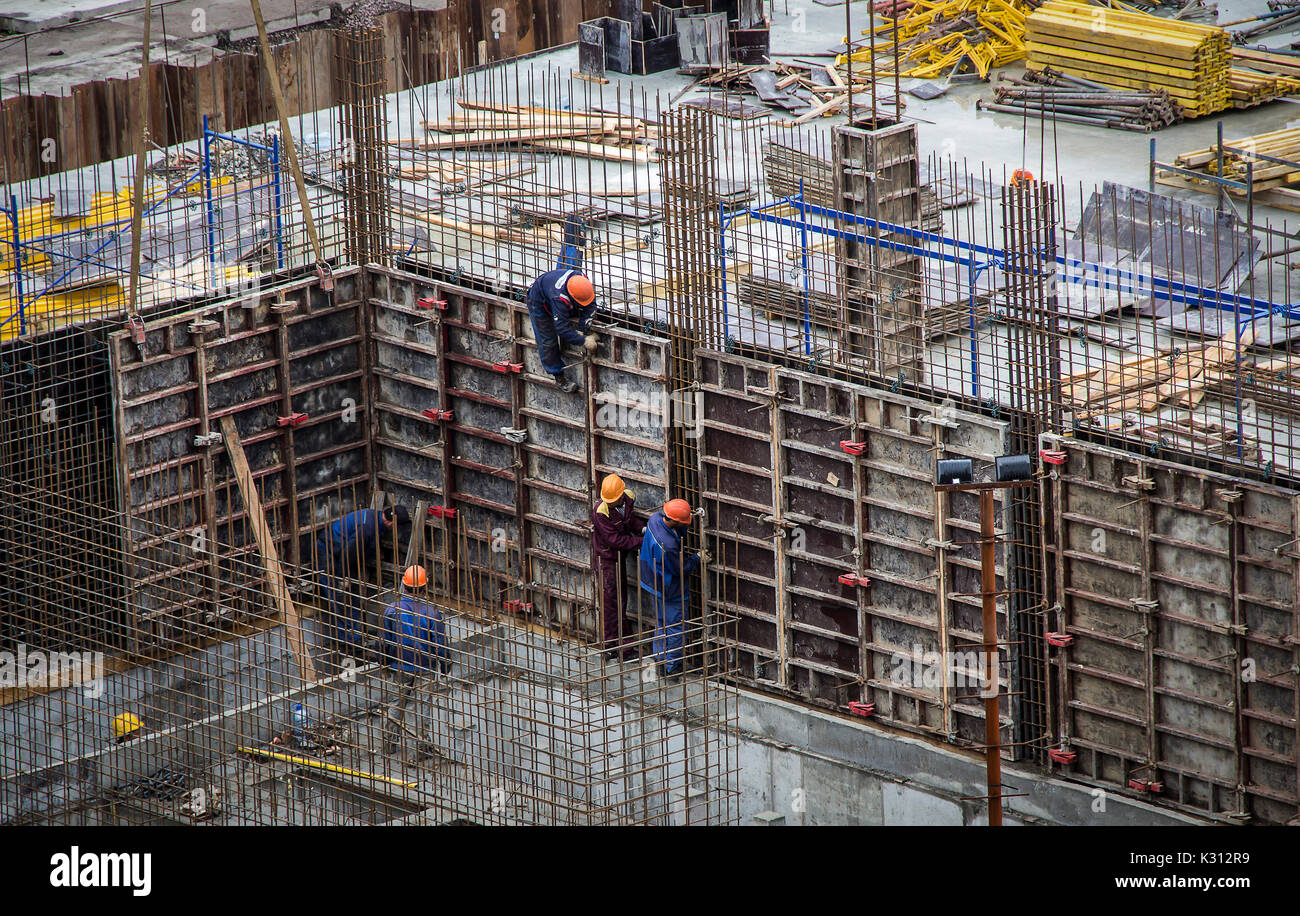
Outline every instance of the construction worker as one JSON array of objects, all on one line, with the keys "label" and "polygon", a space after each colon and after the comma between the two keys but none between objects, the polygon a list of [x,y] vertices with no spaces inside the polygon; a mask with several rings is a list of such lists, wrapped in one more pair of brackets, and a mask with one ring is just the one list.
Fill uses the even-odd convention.
[{"label": "construction worker", "polygon": [[396,542],[401,526],[409,526],[410,518],[407,508],[389,506],[382,510],[362,509],[345,514],[327,527],[317,541],[316,552],[326,616],[323,629],[330,655],[351,653],[365,654],[365,635],[359,594],[345,582],[364,573],[366,567],[377,567],[387,549],[396,552]]},{"label": "construction worker", "polygon": [[527,302],[540,360],[545,371],[553,376],[558,387],[568,393],[576,392],[578,385],[566,377],[562,349],[566,345],[584,348],[587,353],[594,353],[597,347],[597,337],[589,331],[596,310],[594,288],[590,280],[575,267],[560,267],[538,276],[528,291]]},{"label": "construction worker", "polygon": [[383,618],[382,649],[384,663],[390,670],[398,686],[398,698],[394,708],[390,709],[384,729],[384,752],[390,754],[396,751],[407,706],[417,677],[433,671],[450,672],[451,664],[444,619],[439,609],[426,599],[428,576],[423,566],[411,565],[403,572],[402,595],[385,610]]},{"label": "construction worker", "polygon": [[692,509],[684,499],[672,499],[650,517],[644,532],[639,559],[640,586],[655,606],[656,624],[653,651],[661,666],[661,674],[671,677],[681,673],[684,642],[683,616],[689,599],[689,585],[687,579],[698,567],[699,557],[693,553],[686,556],[682,537],[692,518]]},{"label": "construction worker", "polygon": [[138,736],[143,724],[139,717],[129,712],[123,712],[112,719],[111,728],[115,742],[119,744],[125,743]]},{"label": "construction worker", "polygon": [[592,512],[592,545],[599,581],[602,622],[603,649],[610,658],[618,656],[629,658],[635,655],[635,650],[627,645],[620,632],[625,603],[624,570],[623,560],[626,553],[641,547],[646,522],[635,515],[634,494],[627,490],[624,481],[616,474],[608,474],[602,482],[600,497]]}]

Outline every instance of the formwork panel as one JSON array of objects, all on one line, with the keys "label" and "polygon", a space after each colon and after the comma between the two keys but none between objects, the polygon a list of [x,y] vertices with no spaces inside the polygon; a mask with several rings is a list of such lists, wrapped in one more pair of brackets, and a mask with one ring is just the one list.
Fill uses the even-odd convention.
[{"label": "formwork panel", "polygon": [[[561,393],[539,364],[526,309],[521,303],[391,270],[372,269],[374,350],[377,397],[376,481],[386,489],[453,509],[456,517],[429,523],[434,545],[445,538],[452,553],[465,552],[471,566],[489,565],[495,573],[486,587],[498,591],[497,603],[588,630],[594,623],[590,559],[590,516],[600,478],[613,471],[623,476],[644,514],[661,505],[665,495],[667,399],[664,389],[665,343],[633,332],[609,328],[595,357],[574,362],[569,374],[584,380],[584,394]],[[424,409],[452,411],[451,418],[420,424]]]},{"label": "formwork panel", "polygon": [[1065,447],[1068,459],[1045,484],[1052,536],[1044,549],[1057,594],[1051,629],[1067,637],[1068,645],[1053,648],[1058,738],[1080,752],[1072,773],[1224,818],[1284,822],[1297,816],[1296,749],[1298,644],[1297,611],[1296,494],[1289,490],[1078,442],[1052,440],[1052,447]]},{"label": "formwork panel", "polygon": [[[710,596],[718,607],[740,615],[734,651],[742,679],[839,709],[853,702],[874,702],[876,716],[903,727],[973,741],[982,740],[982,708],[947,683],[959,650],[979,640],[978,553],[970,545],[940,543],[971,540],[978,528],[977,505],[961,499],[938,501],[934,488],[934,456],[966,454],[984,463],[1005,452],[1006,424],[959,412],[949,426],[932,423],[934,407],[903,396],[705,350],[697,358],[704,391],[703,497],[722,555],[736,557],[721,570],[736,581],[736,595]],[[950,449],[949,438],[973,449],[964,453]],[[998,602],[1005,635],[1005,601]]]},{"label": "formwork panel", "polygon": [[[310,562],[311,526],[339,508],[313,514],[317,498],[343,481],[364,484],[367,478],[364,379],[356,270],[338,272],[332,297],[322,292],[316,279],[291,282],[260,294],[145,323],[142,344],[127,330],[109,335],[109,351],[113,368],[120,498],[126,510],[124,554],[136,614],[134,648],[145,649],[189,639],[205,625],[238,619],[256,600],[262,586],[260,553],[249,538],[230,463],[219,439],[207,445],[195,439],[219,430],[222,417],[233,417],[281,557],[291,565]],[[299,412],[308,416],[292,424],[279,422]],[[207,546],[218,544],[228,551],[218,556]]]}]

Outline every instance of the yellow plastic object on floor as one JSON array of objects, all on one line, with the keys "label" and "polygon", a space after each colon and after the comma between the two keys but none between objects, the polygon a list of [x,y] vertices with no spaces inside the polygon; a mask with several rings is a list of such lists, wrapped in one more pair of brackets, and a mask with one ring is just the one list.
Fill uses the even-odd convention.
[{"label": "yellow plastic object on floor", "polygon": [[[940,77],[967,62],[982,78],[987,78],[990,70],[1025,58],[1024,40],[1026,15],[1034,4],[1018,0],[918,0],[897,18],[878,16],[884,22],[876,27],[876,74],[893,73],[893,52],[896,29],[900,76],[926,78]],[[855,66],[871,64],[871,48],[860,48],[851,55]],[[836,65],[843,65],[848,58],[840,54]]]}]

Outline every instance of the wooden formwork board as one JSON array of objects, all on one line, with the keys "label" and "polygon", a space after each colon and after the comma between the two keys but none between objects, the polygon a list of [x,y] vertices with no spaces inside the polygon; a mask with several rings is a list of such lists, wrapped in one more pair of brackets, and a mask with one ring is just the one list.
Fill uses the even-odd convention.
[{"label": "wooden formwork board", "polygon": [[[698,354],[704,395],[701,485],[717,574],[711,576],[714,611],[738,616],[731,645],[742,680],[841,709],[851,702],[874,702],[877,719],[963,743],[983,741],[983,713],[976,685],[941,675],[980,643],[978,501],[973,494],[934,492],[935,459],[967,456],[986,463],[1006,451],[1007,423],[944,409],[906,397],[710,351]],[[1005,702],[1006,651],[1003,647],[1004,739],[1009,741],[1014,705]],[[998,598],[999,638],[1007,640],[1006,601]],[[842,584],[845,574],[861,575],[869,586]],[[1005,549],[998,549],[999,590],[1005,568]],[[861,455],[847,452],[840,443],[859,443]]]},{"label": "wooden formwork board", "polygon": [[[612,328],[602,332],[600,352],[586,363],[575,358],[569,374],[586,382],[579,394],[561,393],[539,363],[527,311],[523,303],[390,270],[372,269],[372,353],[376,384],[375,418],[376,484],[404,503],[423,498],[455,510],[456,518],[429,519],[432,550],[451,557],[466,550],[461,569],[475,568],[478,579],[443,583],[444,587],[500,608],[505,601],[522,601],[548,621],[590,627],[587,613],[596,600],[591,574],[590,517],[602,476],[615,471],[625,479],[644,515],[664,501],[668,456],[664,432],[666,341]],[[452,411],[451,420],[428,419],[425,409]],[[629,563],[628,587],[635,593],[635,570]]]},{"label": "wooden formwork board", "polygon": [[[312,530],[351,506],[331,503],[340,487],[347,501],[354,485],[362,496],[368,485],[366,388],[357,270],[336,273],[334,294],[324,293],[315,277],[144,324],[144,344],[136,344],[129,330],[110,334],[120,504],[124,511],[124,552],[137,648],[148,648],[202,632],[202,625],[263,612],[261,560],[221,440],[196,445],[196,437],[218,432],[225,416],[235,420],[279,555],[292,565],[311,564]],[[300,425],[280,426],[277,419],[299,413],[308,415]]]},{"label": "wooden formwork board", "polygon": [[1066,442],[1067,461],[1045,485],[1047,570],[1056,592],[1050,629],[1073,637],[1071,646],[1052,649],[1058,735],[1079,754],[1067,773],[1127,789],[1131,780],[1159,783],[1159,798],[1211,815],[1281,824],[1297,816],[1297,732],[1300,637],[1297,616],[1300,554],[1296,548],[1300,499],[1294,491],[1081,443]]}]

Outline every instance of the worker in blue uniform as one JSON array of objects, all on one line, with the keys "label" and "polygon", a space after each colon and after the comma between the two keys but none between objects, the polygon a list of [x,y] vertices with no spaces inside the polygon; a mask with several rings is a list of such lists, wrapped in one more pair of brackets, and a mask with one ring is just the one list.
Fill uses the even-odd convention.
[{"label": "worker in blue uniform", "polygon": [[316,544],[316,559],[324,607],[323,634],[330,659],[353,654],[364,657],[367,653],[360,590],[349,582],[363,575],[368,567],[378,567],[383,556],[389,551],[396,555],[396,544],[400,530],[411,523],[409,513],[403,506],[389,506],[381,511],[372,509],[355,510],[340,517],[323,530]]},{"label": "worker in blue uniform", "polygon": [[571,216],[566,220],[564,242],[556,268],[539,276],[528,289],[527,304],[541,363],[545,371],[553,376],[559,388],[568,393],[576,392],[578,385],[566,376],[562,349],[566,346],[581,347],[589,354],[597,350],[597,337],[590,332],[596,310],[594,286],[581,270],[584,227],[581,217]]},{"label": "worker in blue uniform", "polygon": [[398,687],[397,700],[387,715],[384,730],[384,753],[391,754],[396,751],[408,704],[417,678],[433,672],[448,673],[451,669],[451,657],[447,642],[446,625],[441,611],[425,598],[429,576],[423,566],[412,565],[403,572],[402,593],[384,612],[381,642],[383,661]]},{"label": "worker in blue uniform", "polygon": [[597,349],[597,338],[589,330],[596,311],[594,289],[590,280],[575,268],[558,268],[540,275],[528,290],[527,303],[540,360],[545,371],[552,375],[561,390],[572,393],[578,389],[576,383],[566,377],[562,350],[566,346],[583,347],[589,354]]},{"label": "worker in blue uniform", "polygon": [[640,587],[655,608],[656,626],[652,649],[664,676],[673,677],[681,673],[684,645],[684,613],[689,601],[689,576],[696,570],[700,559],[697,554],[685,554],[682,538],[693,517],[691,507],[684,499],[672,499],[652,515],[644,531],[639,560]]}]

